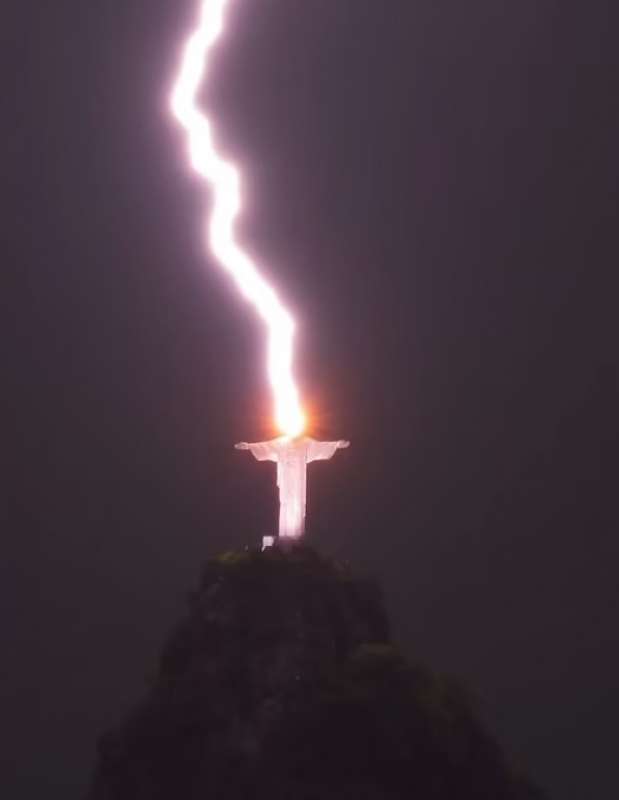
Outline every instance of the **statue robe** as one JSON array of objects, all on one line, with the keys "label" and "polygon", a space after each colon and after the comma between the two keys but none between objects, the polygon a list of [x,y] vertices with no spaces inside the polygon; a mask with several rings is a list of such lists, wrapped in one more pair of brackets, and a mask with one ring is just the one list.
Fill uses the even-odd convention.
[{"label": "statue robe", "polygon": [[308,437],[295,438],[281,437],[270,441],[259,443],[249,443],[249,448],[256,459],[260,461],[269,460],[277,463],[277,483],[279,490],[280,509],[279,520],[279,536],[283,538],[297,538],[303,534],[305,525],[306,505],[307,464],[317,460],[329,460],[338,448],[339,442],[320,442]]}]

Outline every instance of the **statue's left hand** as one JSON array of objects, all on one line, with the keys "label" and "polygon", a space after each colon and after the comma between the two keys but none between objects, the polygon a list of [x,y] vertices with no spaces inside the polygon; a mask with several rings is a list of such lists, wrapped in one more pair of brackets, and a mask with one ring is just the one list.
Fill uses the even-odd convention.
[{"label": "statue's left hand", "polygon": [[246,442],[241,442],[236,444],[235,445],[235,449],[240,450],[248,450],[250,445]]},{"label": "statue's left hand", "polygon": [[350,441],[344,440],[339,440],[338,443],[338,448],[343,449],[348,448],[350,445]]}]

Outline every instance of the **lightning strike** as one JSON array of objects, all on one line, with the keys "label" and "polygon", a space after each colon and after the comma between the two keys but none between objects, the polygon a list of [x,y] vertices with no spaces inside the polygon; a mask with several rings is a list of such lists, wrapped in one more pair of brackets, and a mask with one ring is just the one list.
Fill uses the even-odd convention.
[{"label": "lightning strike", "polygon": [[[280,504],[279,537],[281,541],[298,539],[305,532],[307,465],[314,461],[330,459],[337,450],[350,446],[348,441],[319,442],[303,434],[306,422],[292,372],[294,324],[292,317],[282,304],[273,288],[268,284],[251,258],[239,245],[234,236],[234,222],[241,208],[240,176],[238,170],[219,155],[213,143],[209,120],[197,103],[197,95],[206,72],[209,53],[224,28],[224,13],[230,0],[202,0],[199,24],[186,43],[178,76],[171,99],[172,111],[187,133],[190,161],[192,168],[211,185],[213,194],[213,210],[207,226],[209,244],[221,265],[230,273],[244,297],[254,306],[268,328],[268,373],[275,400],[275,422],[283,435],[270,441],[253,443],[240,442],[235,447],[251,451],[257,460],[276,462]],[[273,543],[273,536],[264,538],[265,547]]]},{"label": "lightning strike", "polygon": [[230,0],[202,0],[199,23],[185,45],[180,68],[171,99],[171,107],[174,115],[187,133],[190,162],[194,170],[211,185],[213,196],[213,211],[207,225],[209,244],[219,263],[233,278],[242,294],[254,307],[266,325],[268,332],[267,361],[268,376],[274,397],[276,425],[285,436],[298,437],[303,432],[306,422],[292,370],[293,358],[294,321],[256,265],[235,239],[234,222],[241,208],[241,181],[238,169],[219,155],[214,146],[209,119],[198,105],[197,95],[207,70],[208,57],[211,49],[223,31],[225,10]]}]

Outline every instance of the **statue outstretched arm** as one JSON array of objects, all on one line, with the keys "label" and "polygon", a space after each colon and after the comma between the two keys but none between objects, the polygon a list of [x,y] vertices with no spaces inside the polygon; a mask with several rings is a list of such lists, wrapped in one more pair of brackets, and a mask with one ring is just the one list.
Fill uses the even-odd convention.
[{"label": "statue outstretched arm", "polygon": [[278,461],[278,454],[276,449],[271,442],[254,443],[240,442],[235,445],[235,448],[239,450],[250,450],[255,458],[260,461],[270,460],[271,461]]},{"label": "statue outstretched arm", "polygon": [[337,449],[343,449],[350,446],[350,442],[346,440],[339,440],[332,442],[325,442],[311,441],[308,450],[308,455],[307,459],[308,463],[317,460],[328,460],[333,456]]}]

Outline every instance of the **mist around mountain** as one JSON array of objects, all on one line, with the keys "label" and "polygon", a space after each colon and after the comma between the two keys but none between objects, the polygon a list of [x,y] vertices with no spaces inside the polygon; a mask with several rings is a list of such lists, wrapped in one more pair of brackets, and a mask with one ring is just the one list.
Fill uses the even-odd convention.
[{"label": "mist around mountain", "polygon": [[227,553],[206,563],[197,590],[190,595],[188,611],[165,643],[151,687],[129,717],[100,739],[97,763],[87,800],[301,800],[457,800],[542,800],[544,794],[513,770],[495,740],[479,721],[469,694],[461,684],[404,657],[392,639],[378,584],[354,574],[348,566],[325,558],[303,545],[290,549]]}]

